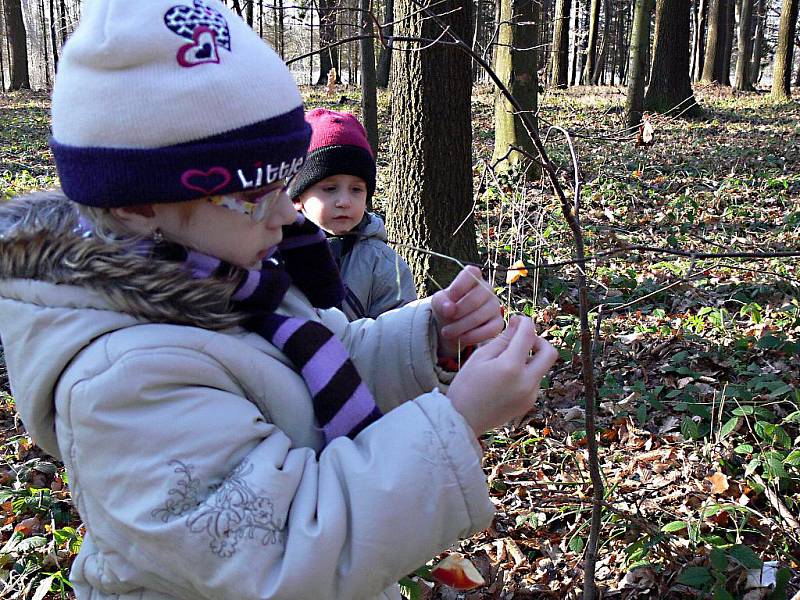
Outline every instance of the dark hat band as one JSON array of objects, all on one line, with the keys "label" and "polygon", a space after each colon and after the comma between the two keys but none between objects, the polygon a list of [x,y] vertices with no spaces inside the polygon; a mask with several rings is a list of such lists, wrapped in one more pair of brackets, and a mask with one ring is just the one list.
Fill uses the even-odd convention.
[{"label": "dark hat band", "polygon": [[365,148],[349,145],[322,146],[308,155],[302,169],[292,181],[289,190],[290,197],[294,200],[298,199],[308,188],[329,177],[342,174],[359,177],[365,181],[367,188],[367,199],[371,199],[375,191],[376,177],[376,164],[371,154]]},{"label": "dark hat band", "polygon": [[67,196],[74,201],[85,205],[108,208],[151,203],[186,201],[213,195],[222,195],[269,184],[277,179],[291,177],[300,169],[310,140],[311,128],[305,121],[301,106],[288,113],[233,131],[178,145],[147,149],[80,147],[65,145],[51,138],[50,145],[55,158],[62,188]]}]

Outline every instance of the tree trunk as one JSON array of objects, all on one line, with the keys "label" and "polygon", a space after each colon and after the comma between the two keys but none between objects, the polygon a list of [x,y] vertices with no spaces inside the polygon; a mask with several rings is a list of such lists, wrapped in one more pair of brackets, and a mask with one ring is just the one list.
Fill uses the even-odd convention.
[{"label": "tree trunk", "polygon": [[636,127],[641,123],[644,107],[645,75],[647,71],[647,49],[650,39],[650,29],[651,17],[654,5],[654,0],[636,0],[629,55],[628,80],[625,111],[626,115],[626,127],[631,128]]},{"label": "tree trunk", "polygon": [[[535,47],[538,37],[539,7],[538,0],[501,0],[501,10],[497,54],[495,60],[495,70],[498,76],[522,105],[525,111],[534,119],[538,104],[537,51]],[[536,151],[531,138],[519,116],[514,114],[514,109],[504,96],[496,89],[495,96],[495,140],[493,162],[508,158],[497,166],[502,170],[525,159],[519,152],[510,151],[510,146],[516,146],[536,156]],[[529,175],[537,175],[540,171],[537,164]],[[566,78],[566,62],[563,67]]]},{"label": "tree trunk", "polygon": [[[390,138],[390,171],[392,175],[387,206],[387,232],[390,240],[400,240],[407,245],[455,257],[462,261],[476,261],[477,247],[474,221],[472,215],[472,154],[470,58],[448,45],[437,45],[420,52],[394,52],[390,83],[391,89],[392,134]],[[426,296],[451,282],[461,269],[453,262],[406,248],[397,248],[411,267],[420,296]],[[400,19],[396,26],[397,36],[435,39],[442,30],[422,13],[414,0],[396,0],[395,11]],[[463,39],[471,39],[471,0],[448,0],[434,5],[443,22]]]},{"label": "tree trunk", "polygon": [[705,48],[706,29],[708,4],[707,0],[698,0],[697,14],[693,50],[693,80],[697,81],[701,80],[703,67]]},{"label": "tree trunk", "polygon": [[278,37],[276,43],[279,45],[280,49],[279,55],[284,59],[286,54],[285,41],[285,30],[284,7],[284,0],[278,0],[279,11],[278,16]]},{"label": "tree trunk", "polygon": [[[361,11],[357,13],[362,25],[361,34],[369,36],[359,41],[361,60],[361,110],[362,120],[373,154],[377,159],[378,149],[377,93],[373,36],[374,32],[373,22],[370,13],[370,0],[358,0]],[[366,209],[372,210],[371,202]]]},{"label": "tree trunk", "polygon": [[321,51],[319,55],[320,63],[320,72],[316,85],[323,85],[327,83],[327,75],[331,68],[335,68],[337,75],[337,82],[340,82],[341,72],[339,66],[339,51],[337,47],[322,49],[336,42],[336,16],[337,0],[318,0],[318,10],[320,19],[319,36],[320,47]]},{"label": "tree trunk", "polygon": [[737,90],[746,91],[753,89],[750,79],[749,69],[750,65],[752,49],[751,24],[752,22],[752,8],[753,0],[740,0],[739,5],[739,15],[737,37],[737,44],[738,52],[735,81],[735,87]]},{"label": "tree trunk", "polygon": [[[570,0],[556,0],[553,28],[552,57],[551,64],[551,83],[554,87],[562,89],[567,87],[568,83],[569,33],[570,13]],[[504,12],[502,7],[511,3],[507,0],[501,0],[501,23],[514,17]],[[509,31],[506,36],[513,39],[513,34]],[[502,48],[498,47],[498,60]],[[511,50],[506,47],[502,50]],[[495,64],[499,64],[497,59]]]},{"label": "tree trunk", "polygon": [[52,48],[53,62],[54,73],[57,72],[57,68],[59,57],[58,52],[57,21],[55,11],[55,0],[48,0],[49,6],[50,32]]},{"label": "tree trunk", "polygon": [[3,0],[3,5],[6,27],[6,34],[8,42],[9,66],[9,90],[30,89],[30,80],[28,66],[27,37],[23,16],[21,0]]},{"label": "tree trunk", "polygon": [[604,0],[604,11],[605,15],[602,41],[599,56],[595,60],[595,65],[591,81],[592,85],[605,84],[604,76],[607,57],[609,53],[611,40],[609,35],[611,15],[610,4],[610,0]]},{"label": "tree trunk", "polygon": [[800,0],[783,0],[782,5],[773,72],[772,96],[780,100],[791,99],[791,76],[794,41],[798,16],[798,8],[800,4]]},{"label": "tree trunk", "polygon": [[580,30],[579,32],[580,23],[579,19],[580,13],[580,0],[575,0],[572,6],[572,13],[573,17],[572,22],[570,39],[572,48],[570,66],[569,85],[576,85],[576,80],[580,39]]},{"label": "tree trunk", "polygon": [[599,19],[600,15],[600,0],[591,0],[591,4],[589,20],[589,33],[587,41],[587,48],[586,59],[582,79],[583,85],[590,85],[596,66]]},{"label": "tree trunk", "polygon": [[394,29],[391,23],[394,19],[394,0],[386,0],[384,16],[384,23],[389,23],[382,28],[382,33],[385,44],[381,46],[376,75],[376,82],[378,87],[385,88],[388,86],[391,66],[391,38]]},{"label": "tree trunk", "polygon": [[254,24],[254,0],[245,0],[246,2],[245,9],[246,21],[248,25],[252,28]]},{"label": "tree trunk", "polygon": [[757,8],[754,20],[755,22],[755,32],[754,36],[752,61],[750,70],[751,82],[754,86],[759,82],[761,75],[761,62],[763,53],[764,37],[764,30],[766,14],[766,0],[758,0]]},{"label": "tree trunk", "polygon": [[[627,58],[628,54],[626,46],[628,22],[626,6],[616,9],[617,23],[617,41],[615,47],[614,63],[616,67],[620,86],[622,84],[625,76]],[[614,85],[613,72],[613,65],[612,68],[612,85]]]},{"label": "tree trunk", "polygon": [[582,80],[588,53],[588,45],[590,24],[589,26],[590,13],[588,4],[589,0],[584,0],[582,4],[582,15],[583,17],[581,29],[580,46],[578,54],[578,61],[577,74],[574,83],[576,85],[580,84]]},{"label": "tree trunk", "polygon": [[702,77],[702,81],[713,83],[722,83],[722,69],[725,38],[725,25],[724,18],[726,14],[725,4],[726,0],[709,0],[708,9],[708,26],[705,56]]},{"label": "tree trunk", "polygon": [[667,112],[679,105],[674,113],[690,116],[697,116],[702,112],[693,95],[689,71],[689,0],[656,0],[656,19],[653,58],[650,81],[644,100],[645,109],[661,113]]},{"label": "tree trunk", "polygon": [[44,4],[44,0],[40,0],[39,5],[40,24],[42,36],[42,48],[44,56],[44,64],[45,84],[46,88],[50,88],[51,81],[50,74],[50,58],[48,32],[46,12]]},{"label": "tree trunk", "polygon": [[731,86],[730,76],[733,45],[735,26],[735,0],[725,0],[725,41],[723,51],[723,58],[721,83],[727,86]]}]

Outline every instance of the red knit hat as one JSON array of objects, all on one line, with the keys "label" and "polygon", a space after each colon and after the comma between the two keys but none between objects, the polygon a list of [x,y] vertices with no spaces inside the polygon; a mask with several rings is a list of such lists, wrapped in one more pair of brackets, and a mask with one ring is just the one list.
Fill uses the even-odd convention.
[{"label": "red knit hat", "polygon": [[376,167],[374,156],[366,136],[364,128],[353,114],[337,112],[322,108],[317,108],[307,113],[305,119],[312,129],[312,135],[307,157],[301,169],[291,182],[289,192],[291,199],[297,199],[304,191],[318,182],[330,176],[342,174],[352,175],[363,179],[367,186],[367,199],[371,198],[375,189]]}]

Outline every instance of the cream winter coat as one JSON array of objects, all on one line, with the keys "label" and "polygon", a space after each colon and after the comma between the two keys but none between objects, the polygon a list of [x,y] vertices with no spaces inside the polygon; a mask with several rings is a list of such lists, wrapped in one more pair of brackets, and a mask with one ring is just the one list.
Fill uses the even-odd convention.
[{"label": "cream winter coat", "polygon": [[[279,312],[321,321],[340,337],[386,415],[352,440],[340,437],[323,449],[307,388],[286,357],[262,338],[233,325],[213,331],[226,321],[210,307],[195,314],[169,312],[204,289],[164,267],[137,258],[103,255],[100,243],[80,240],[72,232],[75,215],[56,200],[0,209],[0,326],[12,389],[22,420],[39,446],[66,463],[73,499],[88,531],[71,573],[79,600],[256,599],[339,599],[400,598],[394,582],[455,541],[489,525],[493,511],[480,465],[480,454],[468,425],[437,387],[443,384],[434,367],[435,337],[429,303],[420,301],[376,319],[349,323],[341,311],[317,311],[293,288],[287,295]],[[140,262],[128,280],[123,273],[132,259]]]}]

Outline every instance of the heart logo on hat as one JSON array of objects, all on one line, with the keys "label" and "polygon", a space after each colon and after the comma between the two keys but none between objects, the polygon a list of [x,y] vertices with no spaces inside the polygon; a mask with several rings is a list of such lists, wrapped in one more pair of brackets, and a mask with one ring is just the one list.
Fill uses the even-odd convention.
[{"label": "heart logo on hat", "polygon": [[225,187],[230,182],[232,178],[229,171],[223,167],[212,167],[206,172],[196,169],[190,169],[184,172],[181,177],[181,182],[185,188],[211,195]]},{"label": "heart logo on hat", "polygon": [[164,18],[165,25],[174,33],[187,39],[196,40],[195,33],[198,28],[205,28],[214,31],[216,43],[229,51],[231,50],[231,41],[228,23],[220,12],[208,6],[201,0],[194,0],[194,6],[177,5],[172,7],[165,13]]},{"label": "heart logo on hat", "polygon": [[193,36],[193,42],[180,47],[177,56],[178,63],[183,67],[192,67],[204,64],[220,62],[216,44],[216,35],[213,30],[203,27],[199,27],[195,29]]}]

